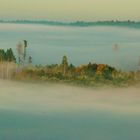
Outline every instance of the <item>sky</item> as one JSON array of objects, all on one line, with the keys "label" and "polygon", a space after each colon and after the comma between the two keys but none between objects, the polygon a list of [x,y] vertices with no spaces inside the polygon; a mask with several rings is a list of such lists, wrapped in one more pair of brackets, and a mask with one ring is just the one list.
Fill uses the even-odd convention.
[{"label": "sky", "polygon": [[0,0],[0,19],[35,19],[33,20],[40,19],[54,20],[61,21],[74,21],[81,20],[86,21],[107,20],[135,20],[139,20],[140,18],[140,0]]}]

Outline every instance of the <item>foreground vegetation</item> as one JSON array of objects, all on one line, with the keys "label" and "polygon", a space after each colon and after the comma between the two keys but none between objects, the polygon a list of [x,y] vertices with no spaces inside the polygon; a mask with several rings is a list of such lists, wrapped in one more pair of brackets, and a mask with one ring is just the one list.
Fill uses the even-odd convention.
[{"label": "foreground vegetation", "polygon": [[0,78],[5,79],[9,79],[13,78],[13,77],[16,73],[16,66],[17,68],[16,63],[16,57],[15,57],[13,52],[11,48],[9,49],[6,50],[6,51],[2,49],[0,49]]},{"label": "foreground vegetation", "polygon": [[140,73],[139,71],[135,72],[131,71],[132,72],[124,72],[116,70],[115,68],[105,64],[101,64],[91,63],[85,65],[75,66],[73,64],[69,64],[68,61],[67,56],[63,56],[62,61],[60,64],[55,64],[43,66],[35,66],[30,63],[23,66],[21,65],[23,64],[16,63],[16,59],[13,53],[12,49],[7,49],[9,50],[5,51],[1,49],[0,52],[0,78],[7,79],[21,80],[28,81],[46,81],[53,82],[66,83],[79,85],[90,86],[113,85],[111,86],[126,86],[133,85],[139,83],[140,79]]},{"label": "foreground vegetation", "polygon": [[111,86],[127,86],[136,84],[139,82],[139,78],[140,76],[139,72],[135,72],[131,71],[132,72],[127,72],[117,71],[115,68],[105,64],[102,64],[90,63],[86,65],[75,66],[72,64],[68,64],[67,58],[68,57],[64,56],[61,64],[50,65],[42,66],[28,66],[23,69],[15,75],[15,78],[21,80],[43,81],[57,82],[62,83],[66,83],[79,85],[90,86],[113,85]]}]

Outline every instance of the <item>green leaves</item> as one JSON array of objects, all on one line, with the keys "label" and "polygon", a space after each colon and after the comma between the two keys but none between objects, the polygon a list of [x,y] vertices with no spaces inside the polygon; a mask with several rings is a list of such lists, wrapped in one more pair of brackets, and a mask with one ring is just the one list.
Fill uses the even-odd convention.
[{"label": "green leaves", "polygon": [[0,61],[5,61],[12,62],[16,62],[16,58],[15,57],[12,49],[10,48],[9,50],[8,48],[6,52],[4,49],[0,49]]}]

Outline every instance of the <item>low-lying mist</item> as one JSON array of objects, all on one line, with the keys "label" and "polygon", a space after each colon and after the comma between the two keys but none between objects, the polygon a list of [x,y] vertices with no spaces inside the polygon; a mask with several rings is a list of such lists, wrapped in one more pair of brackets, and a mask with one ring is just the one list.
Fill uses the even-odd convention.
[{"label": "low-lying mist", "polygon": [[76,112],[85,111],[106,111],[120,113],[132,113],[130,114],[140,113],[140,89],[139,87],[121,88],[92,88],[78,87],[65,85],[61,84],[41,83],[40,84],[36,83],[30,83],[18,82],[14,81],[0,80],[0,109],[9,110],[14,110],[26,112],[40,113],[59,112],[63,111],[64,112],[68,112],[72,111]]}]

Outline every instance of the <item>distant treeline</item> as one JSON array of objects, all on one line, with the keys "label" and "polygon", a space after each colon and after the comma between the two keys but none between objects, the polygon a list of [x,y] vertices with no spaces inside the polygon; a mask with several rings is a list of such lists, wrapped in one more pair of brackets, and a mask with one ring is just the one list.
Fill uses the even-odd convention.
[{"label": "distant treeline", "polygon": [[68,22],[62,22],[56,21],[40,20],[0,20],[0,23],[9,23],[24,24],[38,24],[49,25],[64,26],[84,26],[82,27],[86,26],[84,27],[89,26],[123,26],[136,28],[140,28],[140,21],[133,21],[129,20],[123,21],[116,20],[106,21],[102,21],[88,22],[84,21]]}]

